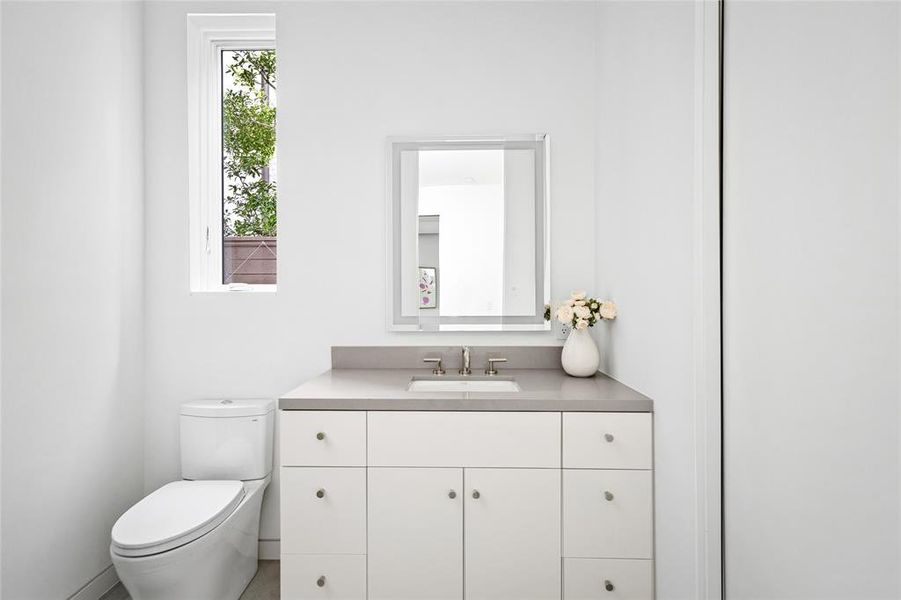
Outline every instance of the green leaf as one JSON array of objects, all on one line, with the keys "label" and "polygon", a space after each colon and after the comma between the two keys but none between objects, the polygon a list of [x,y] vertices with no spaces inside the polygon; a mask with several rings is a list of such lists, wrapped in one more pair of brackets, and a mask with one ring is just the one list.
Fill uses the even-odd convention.
[{"label": "green leaf", "polygon": [[225,235],[250,236],[277,236],[277,204],[276,183],[270,180],[268,171],[275,154],[276,110],[270,99],[276,83],[276,60],[274,50],[233,51],[233,62],[226,69],[235,83],[235,88],[226,90],[222,100],[223,132],[223,167],[227,182],[224,207]]}]

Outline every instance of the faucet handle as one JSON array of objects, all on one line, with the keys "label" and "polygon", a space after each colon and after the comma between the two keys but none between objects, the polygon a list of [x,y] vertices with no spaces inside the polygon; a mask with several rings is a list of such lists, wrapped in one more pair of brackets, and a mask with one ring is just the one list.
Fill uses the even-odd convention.
[{"label": "faucet handle", "polygon": [[490,376],[497,375],[498,372],[495,366],[496,363],[506,363],[508,359],[504,358],[487,358],[488,366],[486,370],[485,369],[485,374]]},{"label": "faucet handle", "polygon": [[430,357],[422,359],[424,363],[433,363],[436,365],[432,372],[435,375],[443,375],[447,372],[442,368],[442,358],[437,358]]}]

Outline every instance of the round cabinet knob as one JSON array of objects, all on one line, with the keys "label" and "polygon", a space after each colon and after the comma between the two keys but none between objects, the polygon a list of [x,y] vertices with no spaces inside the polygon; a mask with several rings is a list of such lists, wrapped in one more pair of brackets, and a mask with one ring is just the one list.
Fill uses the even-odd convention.
[{"label": "round cabinet knob", "polygon": [[615,587],[611,581],[609,580],[605,580],[604,582],[604,586],[607,591],[614,591]]},{"label": "round cabinet knob", "polygon": [[614,495],[610,492],[609,491],[605,491],[604,494],[604,496],[607,501],[611,501],[614,499]]},{"label": "round cabinet knob", "polygon": [[316,435],[316,439],[320,441],[324,440],[325,438],[326,437],[324,432],[318,432]]},{"label": "round cabinet knob", "polygon": [[321,499],[325,497],[325,491],[324,489],[320,489],[316,491],[316,497]]},{"label": "round cabinet knob", "polygon": [[472,498],[475,499],[479,499],[480,497],[480,492],[477,490],[473,490],[472,494]]},{"label": "round cabinet knob", "polygon": [[324,587],[326,583],[326,578],[323,574],[323,576],[321,576],[317,579],[316,584],[319,587]]},{"label": "round cabinet knob", "polygon": [[454,490],[450,490],[448,493],[448,497],[451,499],[455,499],[457,495],[455,491]]},{"label": "round cabinet knob", "polygon": [[614,437],[613,435],[609,433],[605,433],[604,435],[604,439],[609,443],[614,441]]}]

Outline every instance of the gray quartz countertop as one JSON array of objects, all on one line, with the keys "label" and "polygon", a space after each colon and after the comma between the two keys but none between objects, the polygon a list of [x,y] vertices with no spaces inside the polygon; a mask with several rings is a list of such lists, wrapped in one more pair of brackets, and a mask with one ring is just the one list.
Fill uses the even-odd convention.
[{"label": "gray quartz countertop", "polygon": [[282,396],[279,401],[279,408],[287,410],[371,410],[440,411],[547,411],[600,412],[653,412],[653,403],[650,398],[617,381],[602,374],[589,378],[573,378],[558,368],[509,369],[502,372],[502,376],[515,379],[521,390],[516,392],[411,392],[406,389],[412,378],[432,378],[430,369],[372,368],[335,368],[310,380]]}]

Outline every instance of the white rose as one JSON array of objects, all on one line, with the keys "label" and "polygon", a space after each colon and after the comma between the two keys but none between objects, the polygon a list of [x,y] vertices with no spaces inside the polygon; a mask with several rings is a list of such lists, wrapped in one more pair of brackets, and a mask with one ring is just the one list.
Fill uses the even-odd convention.
[{"label": "white rose", "polygon": [[575,315],[582,319],[589,319],[591,315],[591,311],[586,305],[580,305],[575,307],[574,311]]},{"label": "white rose", "polygon": [[604,319],[609,320],[615,319],[617,315],[617,307],[615,303],[611,301],[605,301],[601,303],[599,312],[600,316]]},{"label": "white rose", "polygon": [[590,307],[592,310],[593,311],[597,311],[598,309],[599,308],[597,303],[596,302],[592,302],[594,303],[591,303]]},{"label": "white rose", "polygon": [[577,330],[584,330],[588,328],[588,321],[583,319],[581,319],[577,321],[576,326],[575,326]]},{"label": "white rose", "polygon": [[586,306],[586,301],[582,300],[575,300],[571,302],[573,306]]},{"label": "white rose", "polygon": [[559,307],[556,313],[556,317],[558,321],[565,324],[569,324],[572,320],[574,315],[573,308],[567,305],[562,305],[564,306]]},{"label": "white rose", "polygon": [[576,300],[584,300],[586,297],[586,292],[572,292],[571,295],[571,299]]}]

